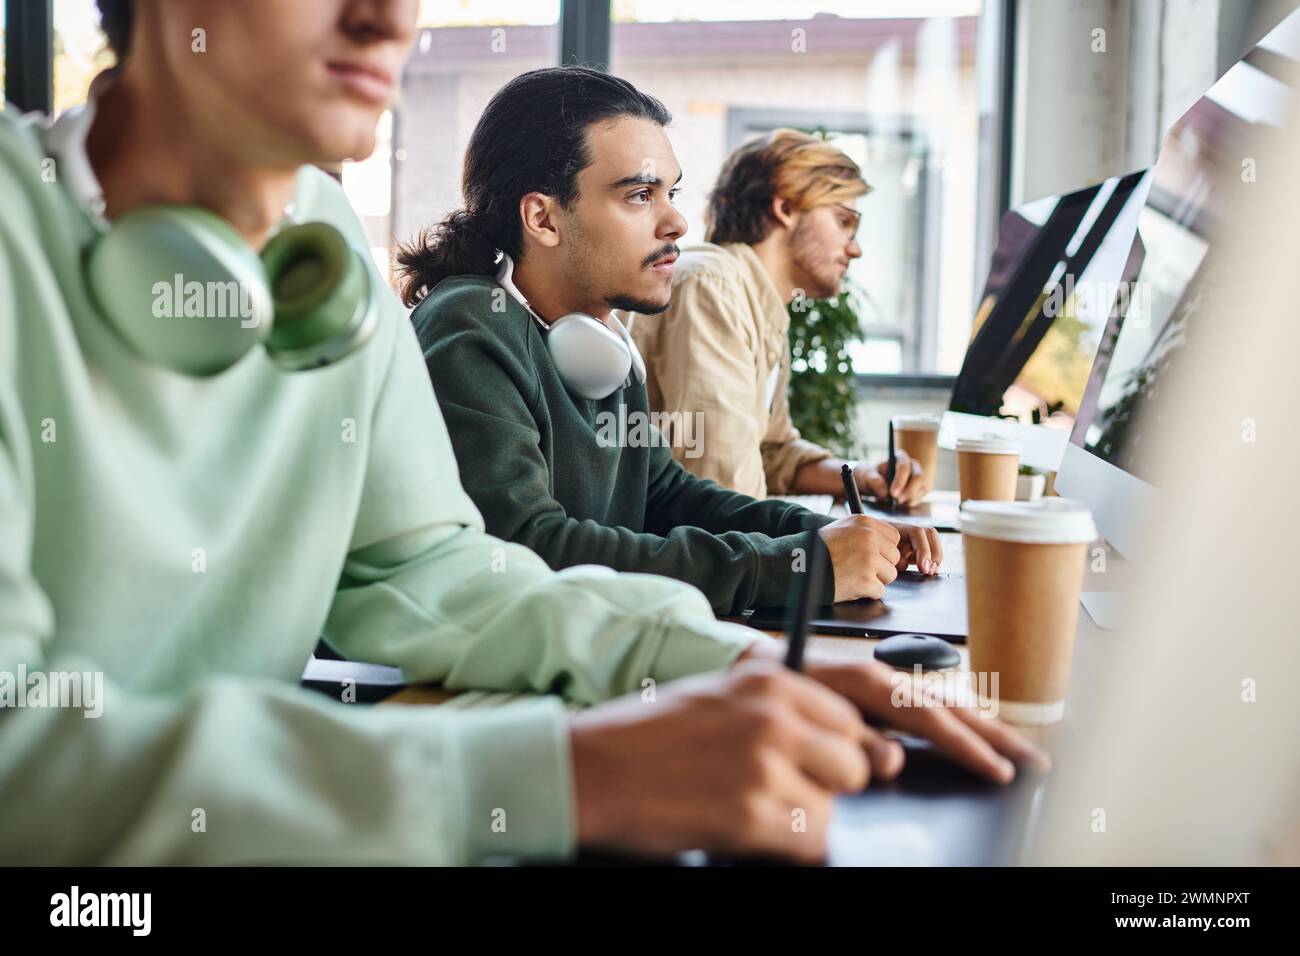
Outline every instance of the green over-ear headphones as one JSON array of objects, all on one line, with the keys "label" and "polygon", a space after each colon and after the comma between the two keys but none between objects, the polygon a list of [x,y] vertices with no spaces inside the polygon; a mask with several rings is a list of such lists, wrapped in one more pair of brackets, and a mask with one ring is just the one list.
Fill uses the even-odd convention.
[{"label": "green over-ear headphones", "polygon": [[139,355],[163,367],[195,376],[214,375],[228,368],[261,343],[273,361],[288,371],[304,370],[334,363],[361,346],[375,330],[378,313],[377,293],[365,262],[336,228],[320,221],[287,226],[272,236],[259,257],[227,222],[203,208],[170,205],[139,208],[113,221],[88,251],[85,273],[95,302],[118,333]]},{"label": "green over-ear headphones", "polygon": [[143,358],[174,371],[197,376],[214,375],[230,367],[261,343],[272,360],[286,370],[309,369],[336,362],[362,345],[377,328],[382,292],[363,256],[335,227],[319,221],[296,225],[286,209],[288,224],[275,233],[258,256],[226,220],[203,208],[162,204],[133,210],[110,222],[103,218],[103,196],[85,148],[97,106],[93,97],[36,130],[44,154],[57,159],[60,185],[85,212],[99,233],[84,251],[83,274],[97,308],[126,343]]}]

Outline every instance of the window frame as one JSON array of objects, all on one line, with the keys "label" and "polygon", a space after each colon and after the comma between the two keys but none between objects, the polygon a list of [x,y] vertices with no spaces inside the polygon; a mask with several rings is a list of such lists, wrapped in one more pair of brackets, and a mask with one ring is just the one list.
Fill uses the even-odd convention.
[{"label": "window frame", "polygon": [[25,112],[38,111],[48,115],[53,107],[53,0],[5,0],[5,52],[4,99]]},{"label": "window frame", "polygon": [[611,0],[561,0],[559,25],[560,39],[559,63],[584,65],[607,71],[610,60],[611,38]]}]

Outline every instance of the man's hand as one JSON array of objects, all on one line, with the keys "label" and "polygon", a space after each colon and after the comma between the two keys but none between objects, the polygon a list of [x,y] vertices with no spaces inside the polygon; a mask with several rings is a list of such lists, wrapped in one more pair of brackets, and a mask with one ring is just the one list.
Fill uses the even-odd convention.
[{"label": "man's hand", "polygon": [[830,554],[835,584],[834,602],[869,598],[881,599],[887,585],[896,579],[898,573],[913,565],[924,574],[936,574],[944,557],[939,535],[934,529],[892,524],[867,515],[849,515],[821,528],[819,533]]},{"label": "man's hand", "polygon": [[[1015,776],[1017,763],[1045,773],[1050,767],[1050,758],[1013,728],[970,707],[928,702],[911,674],[894,669],[878,661],[849,660],[809,649],[805,654],[804,673],[849,700],[871,722],[929,740],[945,755],[973,772],[998,783],[1009,783]],[[785,641],[764,641],[748,649],[740,660],[782,660],[785,653]],[[873,763],[873,774],[879,779],[885,775]]]},{"label": "man's hand", "polygon": [[893,780],[902,768],[905,756],[900,745],[866,723],[863,716],[932,741],[940,751],[973,771],[1002,784],[1012,780],[1018,763],[1043,772],[1051,767],[1046,755],[1008,726],[963,707],[927,703],[908,675],[876,662],[849,661],[813,651],[806,655],[806,676],[790,672],[776,662],[784,656],[784,641],[763,641],[748,649],[726,674],[701,675],[661,690],[653,700],[635,693],[572,717],[570,728],[579,845],[588,848],[663,856],[689,849],[734,856],[779,856],[801,862],[822,861],[834,796],[866,788],[871,779]]},{"label": "man's hand", "polygon": [[834,602],[880,597],[884,594],[885,587],[897,577],[903,557],[900,547],[901,535],[899,529],[888,523],[866,515],[849,515],[821,528],[819,533],[829,552],[834,574]]},{"label": "man's hand", "polygon": [[654,700],[633,694],[574,716],[570,726],[579,843],[584,847],[661,856],[696,848],[727,855],[775,855],[803,862],[823,860],[834,795],[863,790],[873,773],[895,774],[903,761],[901,747],[867,725],[850,701],[814,681],[768,660],[740,661],[724,674],[701,675],[659,690]]},{"label": "man's hand", "polygon": [[892,497],[899,506],[908,506],[919,503],[932,489],[932,477],[924,474],[917,463],[899,448],[895,455],[895,473],[892,485],[887,486],[885,479],[888,468],[887,460],[875,466],[860,463],[853,472],[859,489],[873,495],[880,501]]},{"label": "man's hand", "polygon": [[896,568],[901,572],[913,564],[921,573],[929,575],[937,574],[943,559],[943,550],[939,533],[932,528],[896,524],[892,526],[900,533],[900,558]]}]

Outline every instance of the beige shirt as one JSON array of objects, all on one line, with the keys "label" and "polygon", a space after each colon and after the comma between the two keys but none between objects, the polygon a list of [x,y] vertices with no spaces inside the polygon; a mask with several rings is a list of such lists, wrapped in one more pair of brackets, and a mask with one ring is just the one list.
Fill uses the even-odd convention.
[{"label": "beige shirt", "polygon": [[790,375],[789,318],[784,301],[755,252],[746,244],[703,244],[685,249],[677,263],[670,309],[659,315],[632,315],[631,333],[647,364],[647,384],[652,412],[678,413],[682,419],[668,418],[674,428],[694,426],[694,442],[671,441],[674,457],[693,474],[757,498],[788,492],[796,470],[805,463],[830,457],[830,451],[802,439],[790,420],[788,397]]}]

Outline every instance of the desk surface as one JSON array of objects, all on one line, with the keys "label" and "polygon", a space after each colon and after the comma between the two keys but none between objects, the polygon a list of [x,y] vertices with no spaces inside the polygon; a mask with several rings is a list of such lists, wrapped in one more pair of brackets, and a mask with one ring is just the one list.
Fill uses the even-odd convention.
[{"label": "desk surface", "polygon": [[[1100,676],[1100,665],[1097,660],[1109,634],[1096,627],[1081,607],[1066,717],[1063,723],[1044,728],[1024,728],[1024,732],[1051,752],[1056,749],[1058,740],[1068,736],[1068,730],[1072,725],[1071,713],[1078,709],[1077,701],[1088,699],[1089,689]],[[405,704],[442,704],[450,702],[459,707],[495,706],[524,695],[484,692],[451,692],[435,686],[409,687],[387,699],[384,703]],[[834,652],[839,655],[866,660],[872,659],[878,639],[868,638],[810,635],[809,646]],[[941,533],[944,552],[943,571],[955,573],[965,573],[965,557],[960,533]],[[1104,576],[1090,575],[1084,590],[1105,590],[1107,585]],[[958,670],[969,670],[966,645],[954,645],[962,658]],[[771,636],[782,637],[781,632],[765,631]]]},{"label": "desk surface", "polygon": [[[860,796],[842,798],[832,826],[832,862],[855,864],[981,864],[1014,862],[1026,859],[1035,837],[1036,812],[1055,775],[1033,782],[1017,781],[1017,791],[1000,800],[994,787],[944,770],[944,762],[921,753],[909,758],[908,782],[871,788]],[[1118,635],[1098,628],[1080,605],[1065,719],[1052,726],[1022,728],[1022,732],[1057,759],[1063,750],[1073,745],[1086,729],[1089,701],[1100,699],[1106,674],[1117,651]],[[523,695],[476,692],[457,694],[434,687],[410,687],[387,701],[402,704],[440,704],[460,708],[496,706]],[[878,639],[811,635],[808,645],[849,657],[871,660]],[[960,533],[941,533],[945,572],[965,573],[965,558]],[[1084,590],[1112,590],[1124,574],[1114,566],[1110,574],[1086,573]],[[961,656],[959,670],[969,670],[966,646],[955,645]],[[836,839],[836,828],[847,836]]]}]

